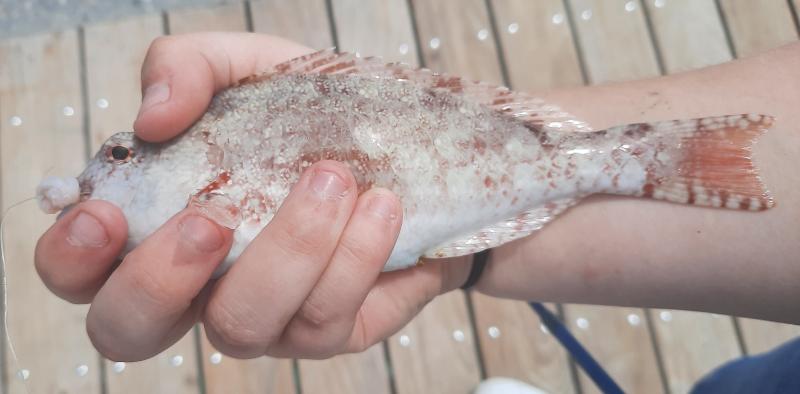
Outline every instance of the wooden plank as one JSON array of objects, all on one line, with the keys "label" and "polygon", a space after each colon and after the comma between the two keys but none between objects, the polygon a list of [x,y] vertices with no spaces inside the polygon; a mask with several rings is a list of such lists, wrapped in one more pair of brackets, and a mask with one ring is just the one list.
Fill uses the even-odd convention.
[{"label": "wooden plank", "polygon": [[389,0],[381,2],[365,2],[358,0],[332,0],[333,10],[338,39],[338,46],[343,51],[361,53],[374,56],[378,55],[389,61],[403,62],[414,65],[419,64],[417,49],[415,44],[412,25],[410,21],[410,14],[407,2],[402,0]]},{"label": "wooden plank", "polygon": [[[74,31],[0,41],[0,62],[4,65],[0,77],[0,159],[3,211],[13,204],[31,197],[38,182],[46,175],[74,176],[82,170],[85,160],[78,37]],[[10,212],[7,218],[5,235],[8,314],[8,332],[18,357],[17,363],[7,352],[9,386],[7,392],[57,393],[61,392],[100,393],[99,358],[86,336],[84,319],[89,307],[68,304],[50,293],[41,282],[33,266],[33,256],[36,240],[52,223],[54,218],[39,211],[35,204],[29,202]]]},{"label": "wooden plank", "polygon": [[800,336],[800,326],[745,318],[740,318],[739,323],[747,353],[751,355],[762,353],[772,349],[782,344]]},{"label": "wooden plank", "polygon": [[326,7],[325,0],[299,0],[293,1],[271,0],[254,0],[250,2],[254,31],[281,36],[316,49],[330,48],[334,45],[331,35],[331,28]]},{"label": "wooden plank", "polygon": [[463,1],[453,0],[425,1],[414,0],[412,3],[414,7],[418,32],[425,66],[435,71],[452,73],[470,80],[478,80],[501,85],[503,81],[492,31],[491,23],[484,0],[467,0]]},{"label": "wooden plank", "polygon": [[469,393],[481,380],[479,362],[477,356],[474,332],[469,320],[464,293],[460,291],[454,291],[437,298],[425,307],[410,323],[389,339],[389,345],[397,393]]},{"label": "wooden plank", "polygon": [[361,353],[356,354],[340,355],[328,360],[301,360],[299,364],[302,393],[330,393],[355,394],[359,393],[370,394],[387,394],[391,392],[382,344],[378,344]]},{"label": "wooden plank", "polygon": [[[728,2],[723,2],[723,6],[733,42],[740,56],[748,53],[761,51],[780,45],[787,39],[796,39],[791,32],[796,28],[790,16],[786,18],[772,13],[791,12],[782,7],[774,1],[761,3],[767,8],[761,8],[755,13],[750,13],[753,4],[745,2]],[[739,321],[741,333],[745,348],[748,354],[758,354],[769,350],[800,335],[800,326],[742,318]],[[764,23],[770,25],[769,29],[748,26],[750,24],[758,25]],[[769,14],[774,14],[774,20],[767,19]]]},{"label": "wooden plank", "polygon": [[[552,338],[540,334],[535,317],[524,303],[500,300],[475,294],[475,314],[480,333],[485,368],[489,376],[513,376],[533,383],[540,387],[560,392],[571,391],[572,387],[566,355]],[[414,6],[423,58],[427,67],[439,72],[448,72],[470,79],[502,84],[503,79],[488,12],[483,1],[448,1],[429,2],[415,1]],[[411,325],[425,330],[414,334],[423,337],[427,343],[437,335],[443,344],[452,344],[453,338],[447,336],[448,330],[434,327],[433,323],[416,323]],[[440,321],[444,313],[456,314],[453,318],[463,321],[461,301],[453,297],[454,304],[450,307],[428,308],[417,320],[430,319],[425,313],[435,313]],[[433,392],[466,392],[475,382],[477,371],[463,370],[466,377],[462,386],[439,387],[426,390]],[[418,359],[431,359],[417,354],[410,360],[399,359],[396,355],[404,355],[403,349],[396,349],[399,342],[393,342],[392,352],[396,373],[399,377],[401,366],[420,364]],[[451,350],[437,350],[452,359],[469,360],[475,357],[465,353],[463,347],[456,347]],[[409,391],[425,391],[426,386],[409,386]],[[403,381],[398,378],[398,389],[402,392]],[[452,356],[460,348],[461,356]],[[433,373],[438,376],[442,373],[436,369]],[[416,378],[417,382],[431,380]],[[531,335],[535,331],[541,335]]]},{"label": "wooden plank", "polygon": [[[421,392],[456,393],[470,391],[480,380],[479,362],[475,353],[473,330],[470,323],[464,293],[452,292],[434,300],[410,323],[388,341],[397,391],[401,393]],[[427,65],[439,71],[449,71],[482,80],[489,72],[494,74],[493,80],[500,80],[493,46],[487,40],[479,41],[476,35],[480,29],[490,29],[483,4],[477,1],[463,2],[444,1],[440,2],[415,2],[422,43],[428,43],[425,52]],[[381,56],[390,61],[405,61],[415,66],[417,57],[408,5],[403,1],[392,1],[366,6],[361,3],[359,14],[351,11],[355,1],[334,1],[334,12],[340,45],[343,50]],[[463,69],[471,49],[490,58],[494,64],[476,62],[467,70]],[[380,36],[367,32],[381,30]],[[470,41],[473,46],[463,45]]]},{"label": "wooden plank", "polygon": [[578,57],[570,27],[571,21],[567,18],[563,1],[559,0],[528,1],[524,0],[492,0],[492,4],[501,41],[510,84],[515,90],[532,91],[561,87],[581,85],[583,81]]},{"label": "wooden plank", "polygon": [[[558,29],[569,30],[568,22],[574,24],[585,67],[585,73],[592,84],[657,75],[659,71],[654,51],[648,33],[644,14],[636,2],[630,11],[625,9],[626,1],[608,1],[571,0],[566,3],[574,20],[565,17],[567,12],[554,4],[545,10],[541,10],[536,20],[529,23],[549,23],[554,34],[566,36],[568,32],[555,33]],[[627,323],[629,315],[644,316],[644,312],[621,308],[569,305],[564,307],[565,319],[573,325],[578,321],[590,323],[587,329],[578,329],[575,333],[599,361],[604,365],[623,388],[632,392],[648,391],[661,386],[658,364],[651,343],[651,335],[643,325],[632,326]],[[565,52],[559,55],[561,59],[573,62],[571,74],[556,74],[561,80],[553,80],[550,85],[537,82],[543,88],[577,84],[581,79],[577,54],[569,54],[574,48],[565,44],[550,50]],[[500,25],[504,46],[508,37],[534,29],[521,23],[515,28],[508,26],[513,23],[508,18]],[[581,370],[579,377],[583,391],[596,392],[596,387]],[[509,66],[509,73],[531,73],[530,69],[523,67],[517,72]],[[547,58],[554,57],[545,53],[538,55]],[[529,36],[529,42],[536,38]],[[502,13],[498,10],[498,18]]]},{"label": "wooden plank", "polygon": [[296,392],[293,373],[293,368],[291,360],[278,360],[267,357],[245,360],[234,359],[222,355],[209,343],[204,333],[201,333],[201,349],[203,368],[205,379],[205,392],[209,394],[244,393],[263,393],[288,394]]},{"label": "wooden plank", "polygon": [[170,11],[167,15],[169,30],[169,34],[178,34],[202,31],[247,31],[244,3],[240,2],[233,2],[233,3],[201,8],[187,8]]},{"label": "wooden plank", "polygon": [[[704,374],[730,357],[737,356],[740,352],[734,333],[734,327],[730,318],[715,318],[707,314],[679,311],[664,311],[663,316],[672,318],[680,324],[665,324],[670,320],[666,319],[655,325],[656,338],[661,352],[661,360],[669,389],[673,392],[685,392]],[[669,1],[656,4],[647,2],[650,17],[666,70],[672,72],[718,63],[731,58],[715,5],[710,1]],[[643,72],[645,63],[650,68],[649,74],[657,74],[656,59],[644,25],[637,23],[637,29],[641,44],[652,49],[639,48],[640,52],[630,52],[627,40],[611,44],[617,48],[606,48],[609,57],[631,57],[630,61],[651,56],[638,70]],[[636,3],[631,7],[621,1],[612,12],[619,15],[636,13],[640,7]],[[576,18],[584,19],[582,13],[576,10]],[[634,76],[636,72],[632,67],[629,71]],[[680,323],[694,321],[694,325]]]},{"label": "wooden plank", "polygon": [[[370,2],[366,3],[349,0],[334,0],[332,5],[339,47],[343,51],[358,52],[370,55],[384,56],[389,60],[410,60],[416,64],[416,54],[407,5],[402,1],[392,1],[381,3]],[[385,354],[382,345],[376,345],[361,354],[340,356],[328,361],[300,361],[300,370],[303,390],[311,392],[380,392],[387,393],[391,391],[388,368],[385,362]],[[368,34],[367,31],[373,30],[380,25],[382,34]],[[395,380],[410,378],[399,377],[395,376]]]},{"label": "wooden plank", "polygon": [[732,56],[725,34],[724,26],[718,12],[715,0],[673,0],[669,1],[644,1],[648,9],[656,40],[667,73],[671,73],[703,67],[731,60]]},{"label": "wooden plank", "polygon": [[652,317],[657,334],[658,342],[663,356],[662,361],[668,377],[670,392],[675,393],[687,393],[699,379],[716,367],[729,360],[741,355],[737,342],[735,330],[730,317],[703,313],[682,311],[652,310]]},{"label": "wooden plank", "polygon": [[589,82],[595,84],[604,82],[636,79],[655,76],[659,74],[659,69],[652,43],[648,34],[646,21],[639,2],[620,0],[601,1],[595,0],[568,0],[583,57]]},{"label": "wooden plank", "polygon": [[721,8],[726,20],[729,31],[737,56],[745,56],[765,49],[779,46],[797,39],[797,31],[793,21],[789,4],[786,0],[766,0],[757,2],[746,0],[720,0]]},{"label": "wooden plank", "polygon": [[[140,70],[147,48],[152,40],[163,33],[161,16],[154,14],[87,26],[85,30],[86,72],[88,87],[91,146],[93,152],[111,135],[120,131],[129,131],[137,114],[141,98],[140,91]],[[194,393],[199,391],[197,356],[193,337],[190,333],[169,349],[150,360],[134,363],[117,363],[106,360],[106,378],[109,393],[149,392]]]},{"label": "wooden plank", "polygon": [[86,26],[84,30],[87,81],[88,85],[88,101],[90,105],[90,143],[93,153],[109,137],[119,131],[131,131],[141,101],[140,84],[140,70],[146,51],[153,39],[163,34],[161,16],[153,14],[124,20]]},{"label": "wooden plank", "polygon": [[504,300],[476,293],[472,295],[485,370],[488,377],[508,377],[522,380],[551,393],[568,393],[577,392],[570,370],[568,357],[566,351],[543,327],[539,319],[525,302],[510,300]]},{"label": "wooden plank", "polygon": [[[238,360],[223,356],[210,344],[201,328],[200,351],[205,381],[206,393],[212,394],[219,393],[295,393],[292,360],[279,360],[267,357],[245,360]],[[244,4],[239,2],[208,8],[193,8],[171,11],[167,15],[171,34],[178,34],[203,31],[247,31],[247,25]]]},{"label": "wooden plank", "polygon": [[[587,347],[608,372],[626,392],[653,392],[655,388],[660,388],[662,384],[655,353],[643,310],[636,308],[624,308],[578,305],[569,305],[564,308],[565,319],[574,335]],[[594,393],[599,392],[593,382],[580,370],[581,387],[584,393]]]}]

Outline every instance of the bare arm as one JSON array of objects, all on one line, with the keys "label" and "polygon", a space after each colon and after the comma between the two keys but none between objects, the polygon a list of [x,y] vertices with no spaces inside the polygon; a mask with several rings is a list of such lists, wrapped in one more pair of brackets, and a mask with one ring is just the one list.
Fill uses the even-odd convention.
[{"label": "bare arm", "polygon": [[765,212],[756,213],[692,207],[639,199],[599,196],[589,198],[533,236],[497,249],[477,288],[485,294],[512,298],[613,305],[646,306],[707,311],[796,323],[800,323],[800,161],[796,160],[800,153],[800,44],[793,44],[758,56],[701,70],[654,79],[594,87],[555,91],[544,95],[547,100],[561,106],[596,127],[638,122],[746,113],[770,114],[776,116],[776,125],[756,143],[754,158],[765,184],[774,195],[777,206]]}]

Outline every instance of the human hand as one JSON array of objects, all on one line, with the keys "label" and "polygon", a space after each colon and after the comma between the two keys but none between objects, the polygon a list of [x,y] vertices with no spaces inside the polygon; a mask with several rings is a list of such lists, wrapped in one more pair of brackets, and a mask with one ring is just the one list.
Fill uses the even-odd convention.
[{"label": "human hand", "polygon": [[[211,274],[230,250],[233,232],[211,221],[191,205],[172,218],[120,261],[116,261],[127,241],[127,223],[120,209],[105,201],[93,200],[81,203],[58,220],[38,241],[35,257],[36,268],[45,284],[58,296],[75,303],[92,303],[87,318],[87,331],[95,347],[107,358],[119,361],[135,361],[152,357],[178,341],[198,320],[203,322],[210,342],[222,352],[240,359],[265,355],[281,357],[324,358],[340,353],[361,351],[396,332],[436,296],[456,288],[467,278],[468,261],[437,261],[403,271],[380,273],[401,228],[402,212],[398,199],[388,190],[374,188],[358,196],[354,177],[345,165],[324,160],[308,168],[267,227],[258,235],[224,276],[210,283]],[[311,50],[275,37],[241,33],[201,33],[160,38],[152,44],[142,69],[143,103],[134,127],[138,137],[152,142],[165,141],[182,132],[203,114],[214,93],[271,66]]]}]

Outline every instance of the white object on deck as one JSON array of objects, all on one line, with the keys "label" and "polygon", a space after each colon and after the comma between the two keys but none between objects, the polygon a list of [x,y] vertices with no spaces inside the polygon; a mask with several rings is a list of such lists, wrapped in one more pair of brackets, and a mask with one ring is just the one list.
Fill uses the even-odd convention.
[{"label": "white object on deck", "polygon": [[548,394],[548,393],[527,383],[514,379],[502,377],[494,377],[483,381],[473,390],[473,394]]}]

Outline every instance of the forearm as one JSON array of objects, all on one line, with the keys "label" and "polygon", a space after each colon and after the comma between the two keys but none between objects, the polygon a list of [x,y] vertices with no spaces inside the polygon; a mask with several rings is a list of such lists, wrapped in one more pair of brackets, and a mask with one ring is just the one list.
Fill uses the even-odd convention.
[{"label": "forearm", "polygon": [[629,123],[746,113],[762,113],[776,116],[776,125],[759,139],[754,150],[755,161],[765,184],[774,196],[777,206],[765,212],[749,212],[694,207],[642,199],[602,196],[591,196],[531,237],[496,249],[477,290],[487,294],[519,299],[616,305],[643,306],[700,310],[800,323],[800,160],[796,160],[800,152],[800,45],[796,44],[760,56],[701,70],[655,79],[595,87],[556,91],[544,95],[546,100],[557,104],[598,128]]}]

